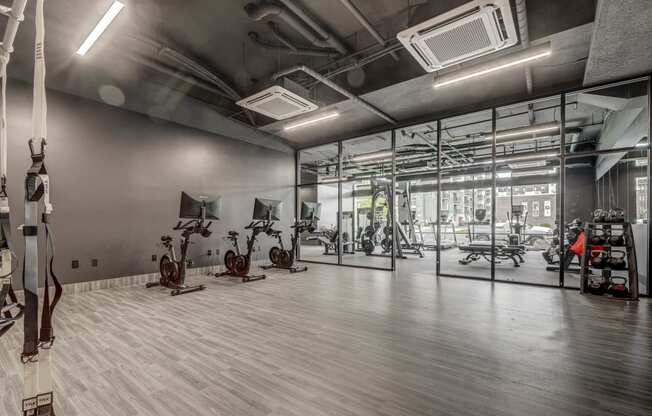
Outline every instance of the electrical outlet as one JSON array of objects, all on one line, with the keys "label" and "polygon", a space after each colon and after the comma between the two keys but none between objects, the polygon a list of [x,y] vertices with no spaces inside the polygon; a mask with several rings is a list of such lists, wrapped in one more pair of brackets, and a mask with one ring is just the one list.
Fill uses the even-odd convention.
[{"label": "electrical outlet", "polygon": [[157,255],[155,254],[154,253],[151,257],[151,261],[154,262],[158,261],[157,260]]},{"label": "electrical outlet", "polygon": [[91,264],[92,267],[98,267],[99,261],[98,259],[92,259]]},{"label": "electrical outlet", "polygon": [[78,269],[79,267],[79,260],[72,260],[72,269]]}]

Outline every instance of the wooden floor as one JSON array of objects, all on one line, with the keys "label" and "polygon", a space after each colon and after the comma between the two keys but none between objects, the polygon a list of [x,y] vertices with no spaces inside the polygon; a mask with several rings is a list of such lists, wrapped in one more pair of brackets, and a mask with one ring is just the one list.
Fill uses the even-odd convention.
[{"label": "wooden floor", "polygon": [[[58,416],[159,416],[212,415],[357,416],[466,415],[473,416],[652,415],[652,303],[647,300],[630,304],[584,297],[573,291],[448,278],[416,273],[404,275],[310,264],[311,271],[299,275],[272,272],[269,280],[245,284],[211,280],[206,291],[173,298],[158,289],[111,289],[66,297],[58,312],[55,354],[56,407]],[[21,330],[17,328],[0,340],[0,415],[18,415],[22,369],[18,359]]]}]

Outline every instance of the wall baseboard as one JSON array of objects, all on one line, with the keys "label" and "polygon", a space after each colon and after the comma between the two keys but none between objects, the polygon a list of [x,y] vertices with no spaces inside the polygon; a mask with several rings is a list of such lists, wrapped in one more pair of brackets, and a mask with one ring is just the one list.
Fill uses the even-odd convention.
[{"label": "wall baseboard", "polygon": [[[118,288],[125,288],[139,286],[145,286],[147,283],[159,281],[159,272],[146,274],[127,276],[109,279],[63,284],[64,296],[79,294],[99,290]],[[222,265],[192,268],[187,270],[187,279],[194,282],[203,281],[207,281],[211,279],[211,275],[225,271],[225,267]],[[270,263],[263,260],[257,260],[252,263],[252,268]],[[23,300],[23,290],[17,290],[16,293]],[[39,288],[39,295],[43,296],[43,288]]]},{"label": "wall baseboard", "polygon": [[[92,291],[115,288],[123,288],[137,286],[143,286],[151,282],[155,282],[159,280],[159,272],[154,273],[127,276],[110,279],[73,283],[64,285],[64,293],[67,295],[79,294]],[[209,272],[214,273],[219,273],[223,266],[211,266],[205,267],[192,268],[187,270],[187,278],[190,279],[200,276],[207,276]]]}]

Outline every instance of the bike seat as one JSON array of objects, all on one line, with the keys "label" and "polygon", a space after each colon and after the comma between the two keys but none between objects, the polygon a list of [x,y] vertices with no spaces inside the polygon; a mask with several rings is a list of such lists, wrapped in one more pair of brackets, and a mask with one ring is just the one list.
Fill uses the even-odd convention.
[{"label": "bike seat", "polygon": [[172,237],[168,235],[165,235],[161,237],[161,241],[164,242],[170,242],[174,239]]},{"label": "bike seat", "polygon": [[235,237],[239,236],[239,233],[234,231],[229,231],[228,234],[230,237]]}]

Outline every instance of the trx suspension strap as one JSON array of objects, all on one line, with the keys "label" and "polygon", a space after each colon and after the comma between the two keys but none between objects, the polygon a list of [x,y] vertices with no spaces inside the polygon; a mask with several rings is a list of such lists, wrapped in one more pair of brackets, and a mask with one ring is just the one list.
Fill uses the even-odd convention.
[{"label": "trx suspension strap", "polygon": [[7,137],[6,102],[7,68],[13,48],[13,43],[20,23],[23,19],[23,13],[27,0],[15,0],[10,8],[5,8],[4,13],[8,19],[0,49],[0,103],[1,107],[0,112],[0,336],[6,333],[23,314],[23,306],[19,304],[12,286],[12,276],[16,269],[18,264],[11,242],[10,208],[7,190]]},{"label": "trx suspension strap", "polygon": [[[25,181],[25,222],[23,229],[25,244],[25,255],[23,267],[23,280],[25,291],[24,331],[25,335],[22,358],[24,365],[24,389],[23,416],[54,416],[50,352],[54,342],[52,319],[53,312],[62,294],[62,288],[52,269],[54,258],[54,242],[50,225],[50,218],[52,211],[49,195],[50,189],[49,177],[45,165],[46,133],[46,117],[47,111],[45,86],[44,27],[44,0],[37,0],[33,119],[33,138],[28,142],[33,166],[28,169]],[[45,281],[43,304],[40,326],[38,313],[39,239],[40,220],[44,223],[46,241],[44,273]],[[50,300],[50,279],[54,286],[54,297]],[[44,206],[44,213],[39,218],[39,211],[41,200]]]}]

